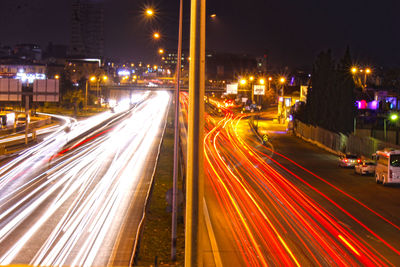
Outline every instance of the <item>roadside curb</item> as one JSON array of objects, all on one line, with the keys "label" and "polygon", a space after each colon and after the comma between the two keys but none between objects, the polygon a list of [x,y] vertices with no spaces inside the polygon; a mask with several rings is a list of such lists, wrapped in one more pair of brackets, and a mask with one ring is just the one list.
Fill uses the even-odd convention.
[{"label": "roadside curb", "polygon": [[339,151],[334,150],[322,144],[317,141],[315,141],[311,139],[306,138],[301,135],[300,134],[295,132],[295,136],[296,136],[304,141],[312,144],[330,153],[334,154],[338,156],[341,156],[345,154]]}]

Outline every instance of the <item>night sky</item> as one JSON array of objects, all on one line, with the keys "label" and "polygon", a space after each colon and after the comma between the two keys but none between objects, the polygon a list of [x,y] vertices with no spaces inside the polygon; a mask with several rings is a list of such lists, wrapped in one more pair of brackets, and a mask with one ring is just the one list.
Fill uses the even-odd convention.
[{"label": "night sky", "polygon": [[[331,48],[336,58],[340,58],[348,44],[355,61],[362,64],[390,66],[399,66],[400,60],[400,1],[390,0],[372,1],[368,0],[362,1],[340,0],[333,1],[315,0],[302,1],[290,0],[269,1],[265,0],[209,0],[207,4],[208,15],[216,13],[216,19],[207,18],[207,49],[223,52],[244,53],[255,55],[263,55],[266,50],[271,64],[279,66],[300,67],[310,67],[319,51]],[[176,47],[178,6],[179,0],[153,0],[152,2],[139,0],[105,0],[105,52],[108,57],[147,61],[155,59],[158,47],[171,48]],[[70,15],[71,7],[70,0],[1,0],[0,19],[0,45],[13,45],[17,43],[37,43],[45,47],[50,40],[55,44],[69,44],[70,32]],[[150,22],[144,19],[142,13],[144,7],[151,4],[157,7],[158,12],[156,21]],[[187,45],[189,20],[189,1],[185,0],[184,40]],[[151,31],[158,28],[165,37],[157,43],[151,39]]]}]

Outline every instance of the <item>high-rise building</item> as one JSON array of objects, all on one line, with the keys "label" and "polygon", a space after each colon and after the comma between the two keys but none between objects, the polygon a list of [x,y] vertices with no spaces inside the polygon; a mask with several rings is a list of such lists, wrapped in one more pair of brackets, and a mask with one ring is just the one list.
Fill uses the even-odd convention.
[{"label": "high-rise building", "polygon": [[69,52],[70,56],[76,57],[103,58],[104,42],[104,7],[101,0],[72,0],[71,42]]}]

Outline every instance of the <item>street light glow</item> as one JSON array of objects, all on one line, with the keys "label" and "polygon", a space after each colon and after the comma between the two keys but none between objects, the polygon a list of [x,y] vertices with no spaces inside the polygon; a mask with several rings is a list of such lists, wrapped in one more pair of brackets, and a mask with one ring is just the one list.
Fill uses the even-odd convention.
[{"label": "street light glow", "polygon": [[214,14],[210,15],[211,18],[215,18],[216,16],[216,14]]},{"label": "street light glow", "polygon": [[155,39],[159,39],[160,38],[160,34],[157,32],[156,31],[153,35],[153,36]]},{"label": "street light glow", "polygon": [[390,118],[391,121],[395,121],[399,118],[398,114],[392,114],[391,113]]},{"label": "street light glow", "polygon": [[154,13],[153,9],[149,8],[147,10],[146,8],[145,14],[146,12],[146,16],[150,17],[154,15]]},{"label": "street light glow", "polygon": [[90,79],[91,82],[95,82],[96,81],[96,77],[95,76],[91,76]]},{"label": "street light glow", "polygon": [[160,48],[158,52],[160,53],[158,54],[163,54],[164,53],[164,49],[162,49]]},{"label": "street light glow", "polygon": [[265,84],[265,81],[262,77],[259,81],[260,84],[263,85]]},{"label": "street light glow", "polygon": [[244,79],[241,79],[240,82],[241,85],[244,85],[248,82]]},{"label": "street light glow", "polygon": [[254,76],[250,76],[249,79],[251,81],[255,80],[254,79]]},{"label": "street light glow", "polygon": [[280,83],[285,83],[286,81],[287,80],[283,77],[282,77],[279,79]]},{"label": "street light glow", "polygon": [[357,68],[356,67],[352,67],[351,70],[351,72],[355,74],[357,72]]},{"label": "street light glow", "polygon": [[268,79],[269,81],[273,81],[271,80],[274,78],[270,77]]},{"label": "street light glow", "polygon": [[371,69],[368,68],[364,71],[368,74],[372,73],[371,72]]}]

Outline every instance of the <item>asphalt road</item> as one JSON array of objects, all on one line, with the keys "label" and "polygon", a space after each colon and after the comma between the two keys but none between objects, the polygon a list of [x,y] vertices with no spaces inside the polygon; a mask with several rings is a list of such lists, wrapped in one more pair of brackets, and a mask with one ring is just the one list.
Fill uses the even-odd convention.
[{"label": "asphalt road", "polygon": [[89,266],[128,265],[136,243],[138,230],[143,220],[145,203],[148,195],[163,132],[169,97],[164,91],[140,97],[140,103],[131,112],[121,111],[103,114],[84,121],[69,125],[67,130],[63,130],[51,135],[38,145],[23,152],[12,161],[0,169],[0,264],[61,265],[84,265]]},{"label": "asphalt road", "polygon": [[207,164],[206,199],[213,231],[210,239],[215,239],[216,244],[213,248],[214,262],[217,266],[218,258],[224,266],[264,265],[268,264],[301,265],[333,265],[337,264],[354,265],[400,265],[400,245],[398,241],[400,234],[400,202],[398,186],[385,187],[375,184],[374,177],[356,175],[352,169],[338,169],[338,158],[285,132],[280,126],[271,121],[265,125],[271,141],[264,147],[251,130],[245,118],[231,116],[222,120],[220,124],[213,128],[209,126],[209,133],[206,139]]}]

